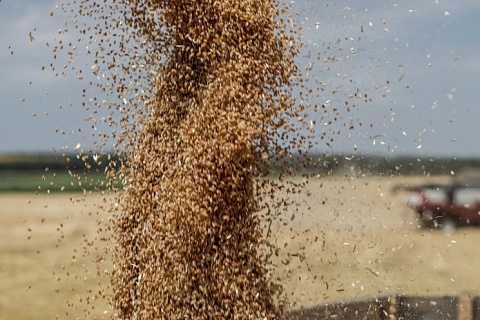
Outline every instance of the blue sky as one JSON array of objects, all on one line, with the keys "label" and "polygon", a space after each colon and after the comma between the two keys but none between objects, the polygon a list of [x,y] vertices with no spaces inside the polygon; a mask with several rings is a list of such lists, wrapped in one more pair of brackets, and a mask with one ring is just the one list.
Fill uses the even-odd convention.
[{"label": "blue sky", "polygon": [[[320,104],[330,99],[329,114],[311,114],[312,120],[316,120],[319,131],[325,130],[335,138],[330,148],[320,142],[319,149],[326,152],[373,153],[389,156],[411,155],[426,156],[480,156],[478,122],[480,118],[480,107],[476,105],[480,82],[480,4],[477,0],[448,1],[443,0],[361,1],[304,1],[291,2],[299,14],[294,16],[295,21],[302,24],[304,46],[298,60],[299,65],[303,67],[315,62],[309,73],[309,85],[319,95],[310,102]],[[74,32],[59,36],[58,29],[64,27],[64,18],[56,8],[57,1],[45,0],[1,0],[0,5],[0,113],[0,153],[13,152],[46,152],[64,147],[71,151],[79,142],[82,146],[92,145],[91,124],[83,121],[90,113],[80,106],[81,92],[85,85],[72,77],[54,77],[51,72],[41,70],[42,66],[48,66],[52,59],[51,49],[45,43],[53,44],[55,38],[61,37],[65,41],[76,38]],[[374,100],[368,103],[347,96],[357,91]],[[324,63],[323,58],[334,55],[338,61]],[[357,106],[346,113],[345,101]],[[344,126],[352,122],[356,129],[348,130]],[[340,110],[339,116],[333,113],[334,106]],[[336,117],[332,125],[324,125]],[[55,133],[57,128],[66,135]],[[32,42],[29,36],[30,31],[34,38]],[[316,61],[318,51],[321,59]],[[92,96],[97,93],[92,87]]]}]

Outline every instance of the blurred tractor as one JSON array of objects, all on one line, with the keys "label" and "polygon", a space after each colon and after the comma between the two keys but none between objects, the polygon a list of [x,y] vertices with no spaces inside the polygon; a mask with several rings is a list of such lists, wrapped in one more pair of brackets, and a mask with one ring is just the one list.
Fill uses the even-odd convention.
[{"label": "blurred tractor", "polygon": [[464,169],[447,184],[428,184],[417,186],[398,186],[394,187],[393,191],[401,190],[406,193],[406,204],[416,213],[422,227],[439,228],[446,230],[453,229],[459,226],[480,226],[480,170],[476,169]]}]

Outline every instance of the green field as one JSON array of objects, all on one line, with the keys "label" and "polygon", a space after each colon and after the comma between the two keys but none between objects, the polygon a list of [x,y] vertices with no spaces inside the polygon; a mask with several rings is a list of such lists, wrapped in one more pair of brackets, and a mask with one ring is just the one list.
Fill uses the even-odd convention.
[{"label": "green field", "polygon": [[73,155],[69,156],[61,156],[41,154],[8,155],[0,155],[0,192],[30,192],[45,193],[65,191],[72,192],[79,192],[95,190],[104,190],[108,189],[110,185],[119,185],[112,179],[106,177],[105,172],[110,159],[102,159],[105,161],[98,161],[94,164],[92,157],[85,157],[81,158]]},{"label": "green field", "polygon": [[106,189],[107,180],[104,174],[99,172],[92,172],[70,173],[66,170],[54,172],[49,172],[34,170],[0,170],[0,192],[34,192],[47,193],[51,192],[68,191],[68,192],[97,190]]}]

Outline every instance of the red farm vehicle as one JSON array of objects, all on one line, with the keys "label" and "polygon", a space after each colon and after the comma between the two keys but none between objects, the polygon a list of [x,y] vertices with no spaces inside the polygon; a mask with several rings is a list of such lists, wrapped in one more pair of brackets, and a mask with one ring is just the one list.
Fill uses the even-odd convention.
[{"label": "red farm vehicle", "polygon": [[460,226],[480,226],[480,171],[473,170],[466,170],[449,184],[429,184],[417,186],[395,187],[394,191],[399,189],[405,192],[406,196],[406,204],[416,213],[420,223],[424,227],[435,228],[450,229]]}]

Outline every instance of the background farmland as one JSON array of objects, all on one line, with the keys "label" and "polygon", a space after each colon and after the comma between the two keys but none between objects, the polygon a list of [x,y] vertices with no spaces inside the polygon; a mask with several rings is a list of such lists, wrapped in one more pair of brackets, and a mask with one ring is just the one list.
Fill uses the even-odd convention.
[{"label": "background farmland", "polygon": [[[480,294],[480,279],[477,271],[480,267],[480,252],[477,245],[480,240],[480,231],[476,228],[462,228],[450,235],[440,231],[419,228],[415,215],[405,205],[403,194],[391,192],[396,185],[415,185],[425,183],[444,183],[466,166],[480,167],[477,159],[420,159],[414,158],[390,159],[378,157],[346,157],[339,155],[318,157],[317,165],[306,168],[312,175],[304,189],[299,194],[284,189],[277,197],[291,203],[289,207],[277,209],[274,213],[278,218],[270,226],[272,239],[279,249],[272,257],[274,265],[272,274],[284,287],[286,296],[293,306],[305,305],[397,294],[430,296],[453,295],[466,292],[476,295]],[[1,156],[0,185],[0,222],[2,229],[0,240],[0,319],[70,319],[78,317],[89,319],[105,317],[112,314],[108,306],[110,264],[108,250],[108,231],[103,229],[111,214],[108,210],[115,199],[106,187],[105,167],[88,167],[88,162],[74,156],[64,157],[46,155],[8,156]],[[302,177],[292,178],[295,183],[302,181]],[[279,168],[272,166],[274,172]]]}]

